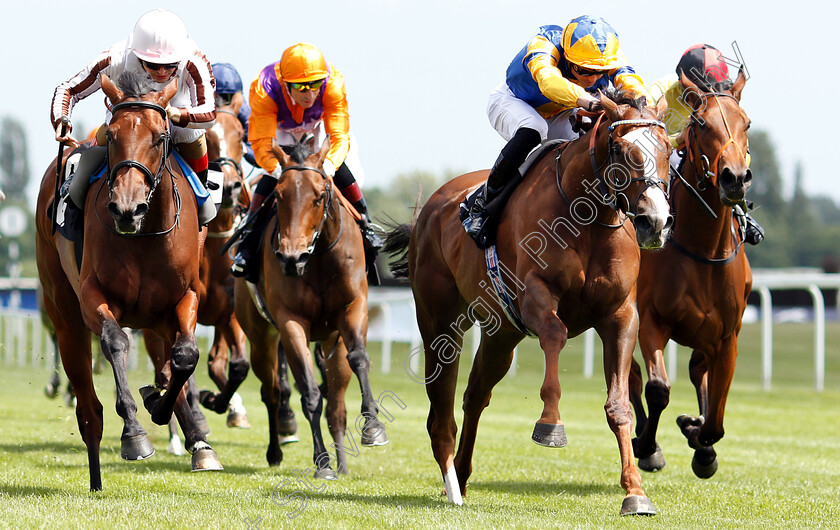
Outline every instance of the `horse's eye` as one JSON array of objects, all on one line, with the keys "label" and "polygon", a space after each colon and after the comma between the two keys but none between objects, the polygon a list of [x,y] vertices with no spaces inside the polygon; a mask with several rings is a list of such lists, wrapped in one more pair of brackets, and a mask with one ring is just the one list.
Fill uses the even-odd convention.
[{"label": "horse's eye", "polygon": [[165,137],[165,133],[164,135],[163,133],[159,135],[159,137],[155,140],[154,145],[156,147],[158,147],[162,145],[164,141]]},{"label": "horse's eye", "polygon": [[320,206],[322,203],[324,199],[326,194],[324,193],[323,193],[313,201],[315,206]]},{"label": "horse's eye", "polygon": [[105,135],[108,142],[113,141],[113,135],[110,129],[106,129]]},{"label": "horse's eye", "polygon": [[749,130],[751,126],[751,122],[748,122],[746,126],[746,130]]}]

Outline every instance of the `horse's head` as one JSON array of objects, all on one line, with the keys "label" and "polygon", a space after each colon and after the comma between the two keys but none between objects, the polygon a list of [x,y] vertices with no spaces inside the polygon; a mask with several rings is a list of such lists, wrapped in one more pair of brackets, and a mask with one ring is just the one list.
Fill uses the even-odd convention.
[{"label": "horse's head", "polygon": [[747,80],[743,71],[739,71],[738,77],[729,90],[704,92],[682,73],[681,82],[684,87],[683,97],[693,110],[690,123],[685,134],[688,158],[698,176],[697,186],[702,190],[708,183],[718,188],[720,197],[724,205],[730,207],[742,202],[751,184],[752,174],[747,162],[748,149],[747,134],[751,121],[740,105],[741,92]]},{"label": "horse's head", "polygon": [[298,143],[290,148],[290,154],[286,153],[282,147],[273,144],[272,149],[283,170],[275,189],[278,227],[276,245],[274,252],[282,267],[285,275],[292,277],[301,277],[329,214],[336,215],[330,204],[334,197],[330,180],[323,172],[323,163],[329,149],[329,142],[324,142],[320,152],[311,153],[312,143]]},{"label": "horse's head", "polygon": [[119,89],[105,74],[101,75],[102,88],[111,103],[112,118],[106,130],[109,170],[107,179],[110,200],[106,208],[114,220],[116,231],[125,234],[134,234],[138,232],[147,213],[152,195],[161,179],[169,152],[171,139],[165,107],[177,89],[177,81],[173,81],[161,92],[152,92],[147,77],[126,72],[119,79]]},{"label": "horse's head", "polygon": [[244,151],[243,141],[244,137],[244,129],[238,118],[238,114],[243,103],[242,94],[238,92],[227,105],[217,106],[215,123],[211,129],[212,134],[208,135],[208,155],[211,161],[218,163],[224,174],[224,183],[221,208],[232,208],[238,199],[243,183],[243,175],[241,164]]},{"label": "horse's head", "polygon": [[609,153],[609,164],[603,173],[608,193],[617,197],[616,205],[632,217],[638,244],[642,249],[661,248],[667,239],[674,220],[670,212],[668,196],[670,142],[660,118],[665,111],[664,105],[654,111],[645,105],[643,97],[635,100],[619,94],[601,98],[606,117],[606,128],[609,132],[602,141]]}]

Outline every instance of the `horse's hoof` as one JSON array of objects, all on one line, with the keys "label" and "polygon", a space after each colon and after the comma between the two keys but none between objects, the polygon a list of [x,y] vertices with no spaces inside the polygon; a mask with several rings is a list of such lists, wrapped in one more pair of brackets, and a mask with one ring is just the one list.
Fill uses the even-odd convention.
[{"label": "horse's hoof", "polygon": [[192,454],[191,465],[191,472],[206,471],[219,471],[224,469],[215,452],[212,448],[207,447],[197,450]]},{"label": "horse's hoof", "polygon": [[696,451],[692,459],[691,466],[692,470],[697,477],[703,479],[707,479],[711,477],[716,473],[718,466],[718,461],[716,457],[716,454],[712,448],[706,448]]},{"label": "horse's hoof", "polygon": [[287,418],[280,418],[278,421],[278,431],[281,436],[287,436],[291,437],[292,435],[296,434],[298,427],[294,416]]},{"label": "horse's hoof", "polygon": [[537,422],[532,433],[532,440],[539,445],[548,447],[561,448],[567,444],[565,429],[563,424],[547,424]]},{"label": "horse's hoof", "polygon": [[381,422],[375,419],[370,419],[362,430],[361,441],[362,446],[370,447],[386,445],[389,441],[387,435]]},{"label": "horse's hoof", "polygon": [[621,516],[634,515],[657,515],[657,510],[648,497],[643,495],[635,495],[626,497],[625,498],[622,503],[620,514]]},{"label": "horse's hoof", "polygon": [[58,392],[58,387],[51,384],[49,384],[45,386],[44,391],[47,398],[53,399],[57,396]]},{"label": "horse's hoof", "polygon": [[666,463],[659,444],[657,442],[655,452],[651,455],[647,457],[638,459],[638,467],[644,471],[649,472],[657,472],[665,467]]},{"label": "horse's hoof", "polygon": [[328,468],[322,468],[324,469],[319,469],[313,474],[314,478],[326,480],[338,480],[338,476],[332,469]]},{"label": "horse's hoof", "polygon": [[161,390],[154,385],[147,385],[140,387],[139,392],[143,401],[144,406],[149,413],[153,412],[154,405],[161,397]]},{"label": "horse's hoof", "polygon": [[232,412],[228,414],[226,422],[228,428],[236,428],[247,429],[251,428],[248,418],[246,414]]},{"label": "horse's hoof", "polygon": [[294,435],[285,436],[281,435],[279,437],[279,444],[282,445],[298,442],[300,441],[298,436]]},{"label": "horse's hoof", "polygon": [[134,461],[147,459],[155,454],[155,450],[146,433],[143,433],[125,438],[121,440],[121,458],[125,460]]}]

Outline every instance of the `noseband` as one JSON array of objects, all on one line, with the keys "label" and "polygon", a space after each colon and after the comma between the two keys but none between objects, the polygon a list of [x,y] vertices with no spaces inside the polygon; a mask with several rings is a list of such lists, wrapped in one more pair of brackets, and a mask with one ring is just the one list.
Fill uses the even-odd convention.
[{"label": "noseband", "polygon": [[[281,173],[281,178],[284,173],[291,170],[305,171],[307,170],[316,172],[321,175],[325,182],[325,198],[323,212],[317,228],[315,231],[310,244],[307,248],[306,252],[311,255],[315,254],[315,247],[322,232],[328,216],[331,210],[333,195],[331,180],[322,170],[311,166],[294,165],[284,168]],[[335,246],[342,235],[343,227],[343,223],[341,223],[341,216],[338,214],[339,222],[339,232],[335,240],[319,253],[327,252]],[[275,201],[279,207],[279,198],[275,189]]]}]

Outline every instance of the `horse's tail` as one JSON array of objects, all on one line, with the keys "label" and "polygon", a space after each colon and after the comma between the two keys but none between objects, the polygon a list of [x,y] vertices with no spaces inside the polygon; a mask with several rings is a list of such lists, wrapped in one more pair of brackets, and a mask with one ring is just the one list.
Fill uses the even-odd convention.
[{"label": "horse's tail", "polygon": [[386,225],[390,229],[387,233],[382,251],[392,256],[389,262],[389,267],[392,273],[395,278],[408,279],[408,249],[413,228],[413,221],[412,223],[396,224]]}]

